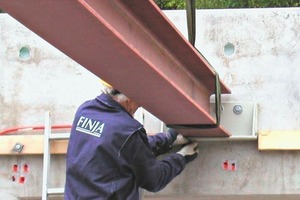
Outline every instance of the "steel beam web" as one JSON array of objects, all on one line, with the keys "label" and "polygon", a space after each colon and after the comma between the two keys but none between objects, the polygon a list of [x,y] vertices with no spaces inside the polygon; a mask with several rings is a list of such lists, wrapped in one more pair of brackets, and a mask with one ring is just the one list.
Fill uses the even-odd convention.
[{"label": "steel beam web", "polygon": [[[142,0],[80,0],[71,2],[67,0],[56,1],[48,0],[41,1],[31,0],[0,0],[0,7],[16,19],[81,65],[106,81],[135,101],[167,124],[214,124],[215,120],[209,113],[209,97],[214,94],[215,74],[207,60],[195,50],[164,15],[153,1]],[[228,132],[221,127],[209,130],[186,130],[182,133],[189,136],[229,136]],[[221,80],[221,89],[223,93],[229,93],[230,91]]]}]

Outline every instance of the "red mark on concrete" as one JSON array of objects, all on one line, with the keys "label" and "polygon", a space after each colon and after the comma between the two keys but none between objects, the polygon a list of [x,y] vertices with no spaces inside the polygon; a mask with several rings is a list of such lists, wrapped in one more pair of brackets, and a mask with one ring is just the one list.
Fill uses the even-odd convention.
[{"label": "red mark on concrete", "polygon": [[14,164],[12,170],[14,172],[18,172],[19,170],[19,166],[16,164]]},{"label": "red mark on concrete", "polygon": [[25,177],[24,176],[20,176],[19,178],[19,182],[20,184],[24,184],[25,180]]},{"label": "red mark on concrete", "polygon": [[223,168],[224,170],[228,170],[229,169],[229,165],[228,160],[224,160],[226,161],[223,161]]},{"label": "red mark on concrete", "polygon": [[23,171],[24,173],[28,173],[29,171],[29,165],[28,164],[24,164],[23,167]]},{"label": "red mark on concrete", "polygon": [[231,171],[236,171],[236,164],[237,163],[233,162],[231,164]]},{"label": "red mark on concrete", "polygon": [[223,170],[228,171],[235,171],[237,170],[237,166],[236,161],[230,160],[224,160],[222,164],[222,166]]}]

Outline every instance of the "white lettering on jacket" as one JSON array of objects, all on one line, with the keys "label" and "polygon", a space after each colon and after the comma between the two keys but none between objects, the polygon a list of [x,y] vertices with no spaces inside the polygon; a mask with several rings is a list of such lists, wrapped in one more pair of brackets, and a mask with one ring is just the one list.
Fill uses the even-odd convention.
[{"label": "white lettering on jacket", "polygon": [[76,130],[84,133],[89,134],[93,136],[100,137],[103,130],[105,124],[102,122],[95,120],[82,116],[81,116],[78,121],[76,126]]}]

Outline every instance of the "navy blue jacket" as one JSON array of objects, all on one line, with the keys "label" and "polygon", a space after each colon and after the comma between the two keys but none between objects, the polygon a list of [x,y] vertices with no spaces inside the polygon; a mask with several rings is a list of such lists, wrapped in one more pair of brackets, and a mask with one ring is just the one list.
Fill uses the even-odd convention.
[{"label": "navy blue jacket", "polygon": [[186,164],[183,156],[175,153],[169,155],[160,160],[155,159],[157,155],[168,152],[173,141],[168,133],[161,133],[151,136],[147,136],[145,130],[141,124],[137,121],[118,103],[112,99],[109,95],[102,94],[95,99],[88,101],[81,105],[77,111],[74,120],[68,147],[67,156],[67,165],[65,191],[65,200],[106,200],[110,199],[117,200],[135,200],[139,199],[139,188],[143,188],[149,191],[154,192],[158,191],[165,187],[169,182],[183,170]]}]

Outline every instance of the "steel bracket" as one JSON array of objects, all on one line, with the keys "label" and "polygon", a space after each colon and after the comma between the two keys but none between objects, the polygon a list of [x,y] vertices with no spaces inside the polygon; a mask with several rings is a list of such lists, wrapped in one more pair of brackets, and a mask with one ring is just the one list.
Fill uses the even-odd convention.
[{"label": "steel bracket", "polygon": [[[228,138],[197,138],[197,140],[257,140],[257,117],[258,107],[257,103],[248,101],[226,101],[222,100],[221,107],[221,116],[220,125],[224,127],[232,135]],[[212,117],[215,117],[215,103],[210,101],[210,113]]]}]

